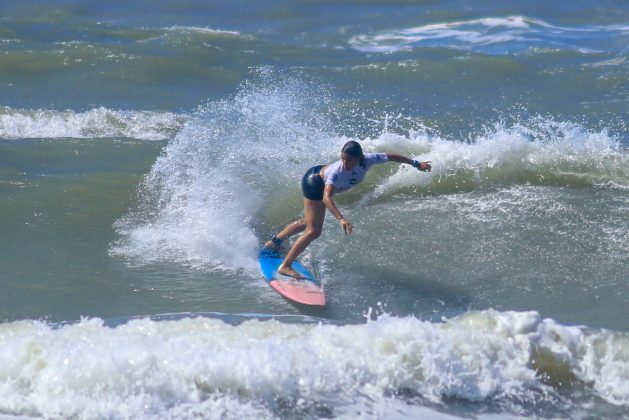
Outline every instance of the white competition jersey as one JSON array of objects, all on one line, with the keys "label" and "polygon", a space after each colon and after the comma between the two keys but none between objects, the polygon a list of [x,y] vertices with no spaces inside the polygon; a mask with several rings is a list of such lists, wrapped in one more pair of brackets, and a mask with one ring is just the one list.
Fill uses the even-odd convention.
[{"label": "white competition jersey", "polygon": [[365,153],[364,156],[363,165],[359,164],[351,170],[347,171],[343,170],[343,163],[341,159],[326,167],[324,174],[324,180],[326,185],[334,185],[334,192],[343,192],[360,183],[364,178],[368,170],[375,164],[383,163],[389,160],[386,153]]}]

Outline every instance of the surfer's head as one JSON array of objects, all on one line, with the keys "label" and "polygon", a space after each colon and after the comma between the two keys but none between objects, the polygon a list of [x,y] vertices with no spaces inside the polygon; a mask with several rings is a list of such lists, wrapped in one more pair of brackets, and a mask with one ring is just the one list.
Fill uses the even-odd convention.
[{"label": "surfer's head", "polygon": [[361,145],[355,141],[349,141],[345,143],[342,149],[341,155],[341,159],[343,163],[343,170],[351,170],[359,164],[363,164],[364,156]]}]

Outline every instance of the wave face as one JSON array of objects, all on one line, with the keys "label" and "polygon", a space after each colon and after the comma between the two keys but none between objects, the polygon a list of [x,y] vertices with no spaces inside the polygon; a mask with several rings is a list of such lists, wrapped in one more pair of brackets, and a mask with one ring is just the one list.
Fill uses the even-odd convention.
[{"label": "wave face", "polygon": [[347,415],[364,406],[376,413],[397,401],[412,415],[414,403],[435,404],[453,398],[468,401],[491,401],[518,415],[534,414],[535,405],[555,405],[558,414],[569,415],[582,397],[578,390],[587,384],[596,396],[621,409],[629,405],[628,370],[629,336],[622,334],[561,325],[534,312],[501,312],[489,310],[468,313],[440,323],[383,315],[364,324],[342,326],[249,320],[232,326],[219,319],[196,317],[167,321],[136,319],[110,329],[99,319],[84,319],[77,323],[55,327],[34,321],[21,321],[0,325],[0,370],[0,413],[48,417],[103,418],[240,418],[247,416],[270,418],[280,415]]},{"label": "wave face", "polygon": [[[236,96],[203,105],[190,116],[147,175],[139,192],[140,207],[117,222],[116,227],[122,238],[112,249],[112,253],[142,261],[170,261],[216,268],[256,270],[256,251],[262,236],[299,214],[301,207],[299,183],[302,174],[312,165],[335,161],[345,140],[359,140],[366,151],[391,151],[434,162],[434,171],[422,174],[404,166],[390,165],[385,169],[375,169],[366,182],[340,199],[349,204],[359,201],[363,204],[396,201],[411,196],[418,199],[427,195],[443,196],[471,192],[491,195],[481,199],[490,204],[495,191],[521,186],[584,188],[599,188],[626,191],[629,187],[629,157],[624,146],[613,136],[604,131],[591,131],[578,124],[539,117],[506,126],[498,122],[467,141],[449,140],[423,127],[403,135],[386,132],[374,138],[361,139],[339,135],[324,113],[326,98],[315,86],[289,77],[278,83],[276,74],[261,74],[259,80],[245,84]],[[562,206],[561,198],[551,206]],[[396,217],[405,217],[402,213],[391,213]],[[477,216],[483,217],[480,207]]]},{"label": "wave face", "polygon": [[611,52],[622,54],[627,52],[626,43],[629,26],[623,25],[596,26],[590,25],[569,27],[553,25],[544,21],[523,16],[509,16],[505,17],[492,17],[427,25],[397,30],[382,31],[374,35],[355,35],[348,42],[352,48],[364,52],[387,53],[409,50],[419,47],[446,47],[492,54],[510,54],[533,48],[575,50],[581,53],[592,53]]}]

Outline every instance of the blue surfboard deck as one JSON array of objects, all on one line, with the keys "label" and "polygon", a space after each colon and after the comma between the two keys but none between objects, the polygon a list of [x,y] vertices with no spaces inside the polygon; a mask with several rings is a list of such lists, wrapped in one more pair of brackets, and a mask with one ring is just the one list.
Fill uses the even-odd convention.
[{"label": "blue surfboard deck", "polygon": [[[264,248],[260,251],[259,258],[260,266],[267,282],[284,277],[286,276],[277,275],[277,270],[285,257],[276,250]],[[316,283],[314,275],[297,260],[292,263],[292,268],[300,274],[305,277],[304,281],[310,281]]]}]

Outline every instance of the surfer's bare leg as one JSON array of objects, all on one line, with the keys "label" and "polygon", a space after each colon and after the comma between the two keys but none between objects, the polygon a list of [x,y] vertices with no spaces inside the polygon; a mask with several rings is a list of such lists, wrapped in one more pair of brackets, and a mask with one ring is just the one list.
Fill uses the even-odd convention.
[{"label": "surfer's bare leg", "polygon": [[294,243],[288,252],[283,262],[278,269],[278,273],[294,277],[299,278],[303,277],[291,267],[293,262],[306,248],[310,243],[321,235],[325,214],[326,208],[322,201],[317,201],[304,198],[304,209],[305,231]]},{"label": "surfer's bare leg", "polygon": [[[305,230],[307,225],[304,217],[288,225],[281,231],[274,236],[282,241],[290,238],[292,236]],[[277,248],[277,246],[271,239],[264,244],[265,248]]]}]

